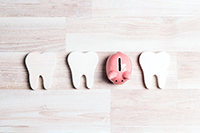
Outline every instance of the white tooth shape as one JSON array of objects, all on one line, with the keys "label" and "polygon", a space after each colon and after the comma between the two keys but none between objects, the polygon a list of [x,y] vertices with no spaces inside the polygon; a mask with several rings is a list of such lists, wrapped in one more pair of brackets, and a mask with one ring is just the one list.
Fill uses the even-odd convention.
[{"label": "white tooth shape", "polygon": [[56,58],[53,53],[45,53],[41,54],[37,52],[32,52],[34,53],[30,53],[26,56],[25,63],[27,67],[29,74],[29,80],[31,88],[34,90],[38,88],[38,80],[41,75],[43,78],[44,83],[44,87],[45,89],[49,89],[51,86],[51,85],[53,74],[55,67],[57,59]]},{"label": "white tooth shape", "polygon": [[158,80],[158,87],[162,89],[163,88],[164,88],[166,82],[167,70],[169,66],[170,61],[170,57],[168,53],[164,52],[155,53],[151,52],[145,52],[140,55],[139,60],[140,65],[143,71],[143,73],[145,85],[148,89],[151,88],[152,84],[152,79],[154,75],[156,75]]},{"label": "white tooth shape", "polygon": [[79,88],[80,84],[80,79],[82,75],[85,75],[86,79],[86,82],[87,88],[92,88],[94,79],[94,75],[95,69],[97,65],[99,59],[97,54],[94,52],[83,53],[81,52],[73,52],[69,54],[68,59],[68,63],[70,67],[72,74],[72,78],[73,84],[75,88]]}]

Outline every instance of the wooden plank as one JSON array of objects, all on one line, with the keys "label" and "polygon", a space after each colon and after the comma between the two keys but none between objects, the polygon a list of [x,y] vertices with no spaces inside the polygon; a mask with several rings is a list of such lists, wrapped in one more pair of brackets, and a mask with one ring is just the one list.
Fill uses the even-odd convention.
[{"label": "wooden plank", "polygon": [[159,89],[155,90],[132,90],[116,89],[112,89],[111,92],[111,117],[110,115],[111,122],[111,126],[119,126],[123,127],[123,126],[146,127],[153,127],[157,126],[172,127],[180,126],[182,127],[193,126],[199,126],[200,122],[200,92],[199,90],[160,90]]},{"label": "wooden plank", "polygon": [[91,16],[92,14],[92,4],[91,0],[45,0],[33,0],[29,1],[25,0],[7,0],[5,1],[1,1],[0,4],[0,17],[62,17],[75,18],[80,17]]},{"label": "wooden plank", "polygon": [[160,127],[157,126],[153,127],[146,127],[140,126],[142,127],[111,127],[111,133],[136,133],[134,132],[141,133],[170,133],[168,132],[173,133],[178,133],[176,132],[186,133],[195,133],[200,130],[200,127],[198,126],[194,126],[190,127],[186,126],[185,127],[181,126],[170,127],[166,126]]},{"label": "wooden plank", "polygon": [[181,52],[177,54],[178,68],[178,88],[181,89],[200,89],[200,52]]},{"label": "wooden plank", "polygon": [[94,0],[92,1],[93,9],[93,17],[111,17],[132,16],[136,17],[145,16],[195,16],[200,15],[200,2],[197,0],[167,0],[163,0],[143,1],[123,0],[108,0],[110,1],[104,0]]},{"label": "wooden plank", "polygon": [[[29,53],[23,52],[8,52],[2,53],[1,51],[0,56],[0,80],[1,84],[0,85],[0,89],[30,89],[28,78],[28,72],[25,65],[24,61],[26,56]],[[133,69],[132,74],[132,79],[121,86],[112,84],[108,79],[106,73],[106,69],[105,69],[107,58],[112,54],[114,54],[114,52],[98,52],[99,60],[95,73],[94,82],[92,89],[105,89],[110,88],[110,89],[114,88],[131,89],[145,89],[143,83],[142,72],[138,63],[138,58],[140,54],[139,52],[125,52],[130,58],[132,61],[132,65]],[[71,72],[67,63],[67,55],[70,53],[64,52],[54,52],[55,55],[57,59],[57,63],[55,69],[52,82],[52,86],[49,90],[73,90],[74,88],[72,84],[72,81]],[[169,73],[167,77],[167,81],[166,86],[167,89],[177,89],[177,66],[176,53],[172,52],[169,52],[169,53],[171,57],[171,62],[169,68]],[[80,88],[77,89],[79,90],[83,90],[87,89],[85,86],[85,79],[84,77],[80,79],[81,84]],[[156,84],[156,79],[154,78],[153,82],[152,89],[157,89]],[[38,89],[42,89],[43,88],[43,84],[42,80],[40,80]]]},{"label": "wooden plank", "polygon": [[26,89],[30,88],[28,82],[28,73],[25,66],[24,60],[27,53],[9,52],[4,52],[6,53],[1,52],[0,55],[0,63],[1,61],[0,70],[0,83],[1,81],[0,88],[3,89]]},{"label": "wooden plank", "polygon": [[6,17],[0,19],[0,52],[26,52],[37,51],[41,52],[48,51],[48,52],[53,51],[57,51],[64,50],[65,48],[65,18],[27,18],[19,18],[15,17],[7,18]]},{"label": "wooden plank", "polygon": [[142,52],[143,51],[199,51],[200,47],[199,43],[200,41],[199,35],[200,33],[200,17],[114,17],[110,18],[93,18],[70,20],[66,20],[66,51],[98,51],[102,52],[121,51],[130,51],[128,52],[138,51]]},{"label": "wooden plank", "polygon": [[108,126],[74,126],[58,125],[59,126],[51,125],[24,125],[19,126],[9,126],[1,127],[0,125],[0,131],[1,133],[6,132],[6,133],[9,132],[9,133],[11,132],[30,133],[50,133],[48,132],[55,133],[67,133],[65,132],[72,133],[104,133],[110,133],[110,127]]},{"label": "wooden plank", "polygon": [[0,90],[0,125],[3,127],[7,125],[13,125],[11,126],[20,125],[24,126],[39,125],[65,125],[67,128],[67,125],[80,126],[88,125],[89,126],[93,126],[110,125],[110,90],[93,90],[89,91],[85,90],[74,91],[76,90],[56,91],[45,91],[41,90],[37,91],[23,90]]}]

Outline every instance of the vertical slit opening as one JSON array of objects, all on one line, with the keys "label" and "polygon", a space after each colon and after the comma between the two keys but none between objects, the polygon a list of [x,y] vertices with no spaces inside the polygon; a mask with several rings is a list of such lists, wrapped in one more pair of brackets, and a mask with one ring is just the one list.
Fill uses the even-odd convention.
[{"label": "vertical slit opening", "polygon": [[121,71],[121,58],[118,58],[118,71]]}]

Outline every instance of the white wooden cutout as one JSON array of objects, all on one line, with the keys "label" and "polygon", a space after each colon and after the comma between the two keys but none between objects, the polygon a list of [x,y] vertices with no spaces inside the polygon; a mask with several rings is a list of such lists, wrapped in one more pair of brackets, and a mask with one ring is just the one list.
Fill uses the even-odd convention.
[{"label": "white wooden cutout", "polygon": [[56,58],[53,53],[43,53],[43,54],[36,52],[32,53],[29,53],[26,58],[25,61],[29,74],[29,80],[31,88],[34,90],[38,88],[38,81],[40,76],[42,76],[44,83],[44,87],[45,89],[49,89],[51,86],[51,85],[53,74],[55,67],[57,59]]},{"label": "white wooden cutout", "polygon": [[72,78],[73,84],[75,88],[79,88],[80,84],[80,79],[82,75],[85,75],[86,79],[86,84],[88,88],[92,88],[94,79],[94,75],[95,69],[97,65],[99,59],[97,54],[94,52],[83,53],[81,52],[73,52],[69,54],[68,59],[68,63],[70,67],[72,74]]},{"label": "white wooden cutout", "polygon": [[157,53],[149,52],[145,52],[141,54],[139,60],[140,65],[143,71],[143,73],[145,85],[148,89],[151,88],[152,84],[152,79],[154,75],[156,75],[158,80],[158,87],[160,88],[164,88],[166,81],[167,71],[170,61],[170,57],[168,53],[164,52]]}]

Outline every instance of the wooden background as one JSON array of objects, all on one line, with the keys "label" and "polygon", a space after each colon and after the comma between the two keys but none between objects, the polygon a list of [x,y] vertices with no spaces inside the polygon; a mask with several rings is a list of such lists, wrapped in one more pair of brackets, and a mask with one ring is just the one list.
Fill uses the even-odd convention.
[{"label": "wooden background", "polygon": [[[200,0],[194,0],[104,0],[0,0],[0,132],[41,133],[49,132],[58,133],[127,133],[138,132],[146,133],[199,132],[200,128]],[[147,50],[156,51],[167,51],[170,55],[172,60],[170,64],[166,87],[162,90],[157,88],[155,79],[152,89],[148,90],[144,88],[141,71],[138,62],[138,57],[140,53]],[[25,57],[28,53],[33,51],[42,52],[54,52],[58,60],[53,79],[52,87],[49,91],[42,89],[42,80],[40,80],[40,87],[34,91],[30,89],[28,81],[28,74],[24,62]],[[66,56],[75,48],[85,51],[90,50],[96,51],[100,59],[95,74],[95,79],[93,88],[89,90],[85,86],[84,78],[81,79],[81,87],[78,89],[74,89],[71,82],[71,74],[68,66],[66,62]],[[121,49],[130,57],[133,63],[133,67],[132,80],[121,86],[116,86],[110,83],[106,77],[105,72],[105,63],[108,56]],[[110,48],[106,49],[106,45]]]}]

